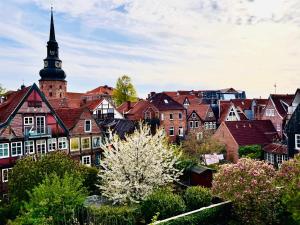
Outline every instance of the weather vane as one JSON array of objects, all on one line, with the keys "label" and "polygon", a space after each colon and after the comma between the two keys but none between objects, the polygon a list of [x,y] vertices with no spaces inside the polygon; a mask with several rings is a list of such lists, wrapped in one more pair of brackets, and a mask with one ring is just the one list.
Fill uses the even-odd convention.
[{"label": "weather vane", "polygon": [[275,90],[275,95],[277,91],[277,84],[275,82],[274,86]]}]

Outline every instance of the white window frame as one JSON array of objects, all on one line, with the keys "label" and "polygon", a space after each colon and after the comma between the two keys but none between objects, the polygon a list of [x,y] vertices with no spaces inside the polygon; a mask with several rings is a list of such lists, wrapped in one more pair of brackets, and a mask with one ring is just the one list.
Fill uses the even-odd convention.
[{"label": "white window frame", "polygon": [[25,141],[24,144],[24,155],[30,154],[34,154],[35,152],[35,144],[33,140],[27,140],[29,141]]},{"label": "white window frame", "polygon": [[[45,116],[36,116],[36,126],[35,130],[36,128],[36,133],[39,134],[46,134],[46,120]],[[44,124],[42,125],[44,126],[38,126],[38,119],[39,119],[42,118]],[[43,129],[43,132],[38,132],[38,129]]]},{"label": "white window frame", "polygon": [[202,140],[203,138],[203,132],[200,132],[196,134],[196,139],[198,140]]},{"label": "white window frame", "polygon": [[57,146],[57,142],[56,138],[50,138],[50,140],[49,138],[47,142],[48,144],[48,151],[51,152],[49,151],[54,151],[58,149]]},{"label": "white window frame", "polygon": [[[6,168],[2,169],[1,177],[2,179],[1,178],[2,182],[3,183],[4,183],[8,182],[9,178],[9,174],[8,176],[9,171],[13,168]],[[4,179],[5,176],[4,175],[5,171],[7,173],[7,177],[8,178]]]},{"label": "white window frame", "polygon": [[[10,155],[10,147],[9,143],[0,143],[0,148],[2,152],[2,155],[0,155],[0,159],[3,158],[8,158]],[[7,155],[4,155],[4,151],[6,150],[7,151]],[[6,147],[4,147],[5,144]]]},{"label": "white window frame", "polygon": [[[175,135],[175,131],[173,126],[169,127],[169,136],[175,136],[173,135]],[[173,132],[173,134],[171,135],[171,129]]]},{"label": "white window frame", "polygon": [[178,135],[181,137],[185,136],[184,135],[184,131],[183,127],[179,127],[178,131]]},{"label": "white window frame", "polygon": [[199,128],[199,121],[194,121],[194,126],[195,128]]},{"label": "white window frame", "polygon": [[209,128],[209,123],[207,122],[204,123],[205,129],[206,130],[210,129]]},{"label": "white window frame", "polygon": [[300,134],[295,134],[295,149],[300,150]]},{"label": "white window frame", "polygon": [[[41,140],[36,140],[36,153],[39,154],[46,154],[47,150],[47,143],[46,139],[39,139]],[[38,151],[39,147],[40,145],[41,147],[44,146],[44,153],[43,151],[40,152]],[[42,150],[42,148],[40,149]]]},{"label": "white window frame", "polygon": [[169,118],[172,122],[174,119],[174,114],[172,113],[169,114]]},{"label": "white window frame", "polygon": [[[70,140],[70,152],[79,151],[80,149],[81,143],[80,142],[80,138],[72,138]],[[76,140],[75,139],[78,141],[78,148],[76,149],[72,149],[72,140]]]},{"label": "white window frame", "polygon": [[162,122],[164,119],[164,115],[165,114],[161,113],[161,118]]},{"label": "white window frame", "polygon": [[194,127],[194,121],[189,121],[189,125],[192,130]]},{"label": "white window frame", "polygon": [[[60,137],[59,139],[58,137],[57,145],[57,149],[61,150],[65,150],[68,149],[68,141],[67,137]],[[62,147],[59,146],[61,145]]]},{"label": "white window frame", "polygon": [[[24,126],[34,126],[34,117],[30,116],[32,117],[25,117],[23,118],[24,124]],[[30,124],[28,121],[29,119],[32,120]]]},{"label": "white window frame", "polygon": [[[85,155],[87,156],[82,156],[82,162],[81,160],[82,165],[89,166],[90,168],[91,164],[91,155]],[[88,163],[86,163],[86,161],[87,159],[88,161],[87,162],[90,162]]]},{"label": "white window frame", "polygon": [[[91,148],[91,138],[89,137],[81,137],[81,146],[82,150],[90,150]],[[84,140],[87,139],[89,140],[88,144],[89,142],[89,147],[88,148],[84,148],[83,144],[83,140]]]},{"label": "white window frame", "polygon": [[[85,120],[84,125],[84,130],[87,134],[88,133],[92,131],[92,121],[90,120]],[[87,122],[91,123],[90,124],[90,129],[89,130],[85,129],[87,128]]]},{"label": "white window frame", "polygon": [[[12,142],[11,145],[11,155],[12,157],[19,156],[23,155],[23,144],[20,140],[19,142]],[[13,149],[15,149],[16,153],[13,154]]]}]

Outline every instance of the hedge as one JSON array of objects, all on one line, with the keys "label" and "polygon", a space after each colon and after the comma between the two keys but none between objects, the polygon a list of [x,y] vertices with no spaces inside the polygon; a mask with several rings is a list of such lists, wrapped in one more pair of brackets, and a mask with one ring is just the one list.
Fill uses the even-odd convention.
[{"label": "hedge", "polygon": [[86,220],[87,224],[108,225],[135,225],[137,221],[136,221],[139,216],[139,211],[137,207],[133,206],[112,206],[104,205],[106,206],[94,207],[90,207],[87,209],[87,213]]},{"label": "hedge", "polygon": [[210,189],[199,186],[194,186],[186,189],[184,196],[185,204],[186,202],[187,210],[190,211],[195,210],[200,208],[203,207],[210,205],[212,200],[212,195]]},{"label": "hedge", "polygon": [[210,225],[227,225],[230,219],[231,215],[231,203],[227,203],[225,204],[210,208],[191,214],[168,221],[164,222],[159,222],[159,221],[153,224],[166,225],[197,225],[201,224]]}]

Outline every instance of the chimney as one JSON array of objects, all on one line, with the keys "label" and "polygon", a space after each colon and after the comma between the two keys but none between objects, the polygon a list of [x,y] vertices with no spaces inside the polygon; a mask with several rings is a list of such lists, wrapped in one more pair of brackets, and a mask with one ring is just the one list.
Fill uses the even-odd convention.
[{"label": "chimney", "polygon": [[150,94],[148,94],[148,99],[155,95],[157,93],[155,92],[150,92]]}]

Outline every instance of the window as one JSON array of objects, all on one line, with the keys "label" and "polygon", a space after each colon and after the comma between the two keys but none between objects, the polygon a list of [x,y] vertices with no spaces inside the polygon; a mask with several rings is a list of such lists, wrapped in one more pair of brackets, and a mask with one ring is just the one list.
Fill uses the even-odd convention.
[{"label": "window", "polygon": [[280,132],[281,130],[281,124],[277,124],[277,131]]},{"label": "window", "polygon": [[81,146],[83,150],[87,149],[91,149],[90,141],[90,137],[82,137],[81,140]]},{"label": "window", "polygon": [[170,127],[169,130],[169,134],[170,136],[174,136],[174,127]]},{"label": "window", "polygon": [[173,120],[173,113],[170,113],[169,116],[170,120]]},{"label": "window", "polygon": [[46,152],[46,140],[37,140],[36,143],[36,152],[39,154],[45,154]]},{"label": "window", "polygon": [[70,151],[78,151],[80,147],[80,145],[79,138],[71,138],[70,141]]},{"label": "window", "polygon": [[233,108],[232,107],[229,113],[228,118],[225,120],[230,121],[236,121],[237,119],[235,112]]},{"label": "window", "polygon": [[7,143],[0,143],[0,158],[5,158],[9,157],[9,144]]},{"label": "window", "polygon": [[34,124],[33,119],[35,118],[31,117],[24,117],[24,126],[33,126]]},{"label": "window", "polygon": [[22,142],[12,142],[11,145],[11,155],[13,156],[17,156],[22,155]]},{"label": "window", "polygon": [[8,182],[9,170],[10,172],[11,168],[5,168],[7,169],[2,169],[2,181],[3,183]]},{"label": "window", "polygon": [[56,138],[51,138],[53,139],[48,139],[48,151],[53,151],[57,149],[57,145]]},{"label": "window", "polygon": [[196,118],[196,113],[192,113],[192,118]]},{"label": "window", "polygon": [[203,138],[203,132],[200,132],[196,134],[196,139],[198,140],[202,140]]},{"label": "window", "polygon": [[213,123],[211,122],[209,122],[209,129],[213,129]]},{"label": "window", "polygon": [[277,164],[280,165],[282,164],[283,158],[282,160],[282,155],[276,155]]},{"label": "window", "polygon": [[183,127],[179,127],[179,130],[178,135],[182,137],[184,136],[184,131]]},{"label": "window", "polygon": [[213,129],[216,129],[216,122],[213,122]]},{"label": "window", "polygon": [[208,117],[213,117],[213,112],[209,112],[208,115]]},{"label": "window", "polygon": [[271,153],[266,153],[266,156],[265,157],[267,162],[272,163],[270,164],[274,164],[274,155]]},{"label": "window", "polygon": [[164,114],[162,112],[161,117],[162,122],[164,119]]},{"label": "window", "polygon": [[67,149],[68,146],[67,139],[66,137],[61,137],[59,138],[58,139],[58,149],[63,150],[63,149]]},{"label": "window", "polygon": [[273,109],[266,109],[266,114],[265,112],[266,116],[271,116],[269,117],[274,116],[275,116],[275,110]]},{"label": "window", "polygon": [[91,132],[92,128],[91,120],[85,120],[85,127],[84,125],[85,129],[85,132]]},{"label": "window", "polygon": [[196,121],[193,123],[195,124],[195,128],[198,128],[199,127],[199,123],[200,122]]},{"label": "window", "polygon": [[206,122],[203,124],[205,125],[205,129],[208,130],[209,128],[209,124],[210,123]]},{"label": "window", "polygon": [[145,118],[146,120],[150,120],[151,118],[151,112],[147,111],[146,113],[145,111]]},{"label": "window", "polygon": [[191,121],[188,123],[190,124],[190,128],[193,128],[194,127],[194,123],[195,122]]},{"label": "window", "polygon": [[178,115],[180,121],[181,119],[182,121],[182,115],[181,111]]},{"label": "window", "polygon": [[37,134],[45,134],[45,116],[37,116],[36,119],[36,130]]},{"label": "window", "polygon": [[30,154],[34,154],[35,149],[34,146],[34,141],[32,140],[28,141],[25,141],[24,144],[24,153],[25,155]]},{"label": "window", "polygon": [[101,137],[99,136],[93,136],[92,139],[92,147],[93,149],[100,148],[101,144]]},{"label": "window", "polygon": [[295,134],[295,148],[298,150],[300,150],[300,134]]},{"label": "window", "polygon": [[82,164],[87,166],[91,166],[91,156],[89,155],[87,156],[82,156]]}]

